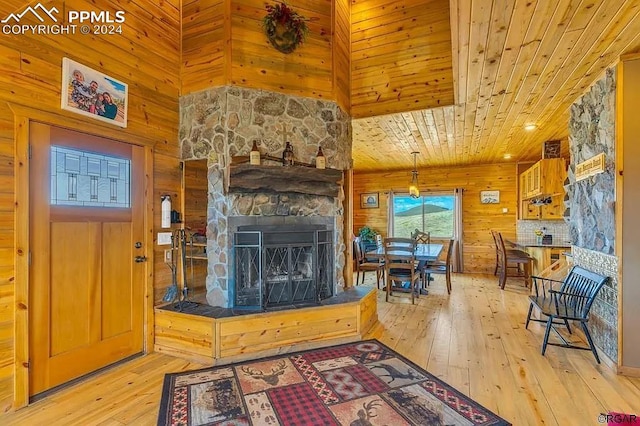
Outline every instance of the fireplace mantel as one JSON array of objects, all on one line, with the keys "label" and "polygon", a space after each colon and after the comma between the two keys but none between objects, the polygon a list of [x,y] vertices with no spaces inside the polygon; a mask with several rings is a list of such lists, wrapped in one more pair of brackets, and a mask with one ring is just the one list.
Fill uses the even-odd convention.
[{"label": "fireplace mantel", "polygon": [[228,193],[293,193],[333,197],[338,197],[343,176],[342,171],[334,169],[319,169],[296,166],[276,166],[241,164],[230,164]]}]

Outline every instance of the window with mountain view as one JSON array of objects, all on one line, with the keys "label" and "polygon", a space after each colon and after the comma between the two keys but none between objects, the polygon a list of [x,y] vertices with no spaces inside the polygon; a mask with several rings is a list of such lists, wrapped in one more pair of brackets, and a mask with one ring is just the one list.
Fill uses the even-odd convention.
[{"label": "window with mountain view", "polygon": [[394,194],[393,199],[393,224],[392,228],[394,237],[410,237],[412,232],[416,229],[425,232],[430,232],[432,238],[440,238],[445,239],[454,238],[455,234],[455,195],[425,195],[416,199],[412,198],[407,194]]}]

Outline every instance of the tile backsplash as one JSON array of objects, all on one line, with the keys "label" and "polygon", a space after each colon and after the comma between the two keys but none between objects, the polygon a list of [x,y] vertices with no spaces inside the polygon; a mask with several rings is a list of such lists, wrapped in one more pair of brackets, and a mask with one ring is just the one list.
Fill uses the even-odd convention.
[{"label": "tile backsplash", "polygon": [[545,229],[546,234],[552,235],[554,243],[570,243],[569,232],[569,228],[567,223],[563,221],[553,220],[518,220],[516,231],[518,241],[526,241],[535,239],[535,231]]}]

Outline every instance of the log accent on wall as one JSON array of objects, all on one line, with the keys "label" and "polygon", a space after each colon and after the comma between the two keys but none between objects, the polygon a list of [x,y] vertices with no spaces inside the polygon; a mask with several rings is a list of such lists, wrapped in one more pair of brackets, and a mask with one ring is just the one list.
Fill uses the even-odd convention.
[{"label": "log accent on wall", "polygon": [[319,169],[302,167],[264,166],[241,164],[231,164],[228,192],[233,193],[294,193],[334,197],[339,195],[342,171],[333,169]]},{"label": "log accent on wall", "polygon": [[[431,192],[446,192],[453,193],[454,188],[463,188],[463,228],[464,272],[493,273],[495,262],[495,248],[489,231],[493,229],[503,232],[506,238],[515,238],[517,202],[517,176],[515,163],[464,166],[453,168],[437,168],[419,169],[420,192],[425,195]],[[389,190],[397,193],[406,192],[412,174],[408,171],[354,173],[353,192],[355,200],[360,200],[360,193],[379,192],[379,209],[361,209],[358,201],[354,205],[354,222],[353,231],[356,236],[359,229],[366,225],[378,231],[386,238],[387,234]],[[500,190],[500,204],[480,204],[480,194],[481,190]],[[502,208],[507,208],[509,212],[503,213]]]},{"label": "log accent on wall", "polygon": [[452,105],[454,101],[449,0],[400,0],[381,2],[377,0],[353,0],[351,12],[351,61],[352,78],[351,95],[352,117],[365,117]]}]

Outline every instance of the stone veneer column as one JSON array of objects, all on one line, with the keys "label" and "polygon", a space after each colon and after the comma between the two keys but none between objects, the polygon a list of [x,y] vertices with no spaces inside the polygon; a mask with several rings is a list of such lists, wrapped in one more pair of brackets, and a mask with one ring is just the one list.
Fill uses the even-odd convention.
[{"label": "stone veneer column", "polygon": [[[594,84],[591,89],[572,105],[569,126],[569,138],[571,157],[571,166],[568,173],[569,181],[568,189],[570,213],[569,227],[575,264],[612,278],[602,289],[591,308],[590,327],[595,344],[614,362],[618,359],[618,257],[614,254],[615,242],[615,130],[616,76],[615,69],[608,69],[603,78]],[[606,163],[604,172],[577,182],[575,180],[575,165],[603,152],[605,153]]]},{"label": "stone veneer column", "polygon": [[295,160],[312,163],[320,145],[327,160],[327,167],[343,170],[351,168],[351,120],[335,103],[264,91],[227,86],[210,89],[185,96],[180,99],[181,120],[179,133],[183,160],[208,158],[209,162],[209,187],[207,241],[208,262],[207,299],[212,306],[229,306],[228,282],[229,278],[228,262],[231,243],[228,233],[228,217],[233,216],[325,216],[334,218],[334,242],[336,265],[336,288],[344,285],[342,271],[345,263],[343,235],[343,193],[337,198],[292,194],[225,194],[224,190],[231,158],[237,155],[248,155],[254,140],[258,141],[258,146],[262,153],[280,157],[284,148],[283,125],[286,126],[287,138],[293,145]]},{"label": "stone veneer column", "polygon": [[[596,83],[592,88],[572,105],[569,126],[569,138],[571,158],[571,164],[569,172],[570,230],[571,239],[576,246],[613,255],[615,243],[615,215],[614,211],[615,189],[615,94],[616,86],[614,69],[609,69],[603,78]],[[575,180],[575,165],[603,152],[605,153],[606,167],[604,172],[577,182]]]}]

